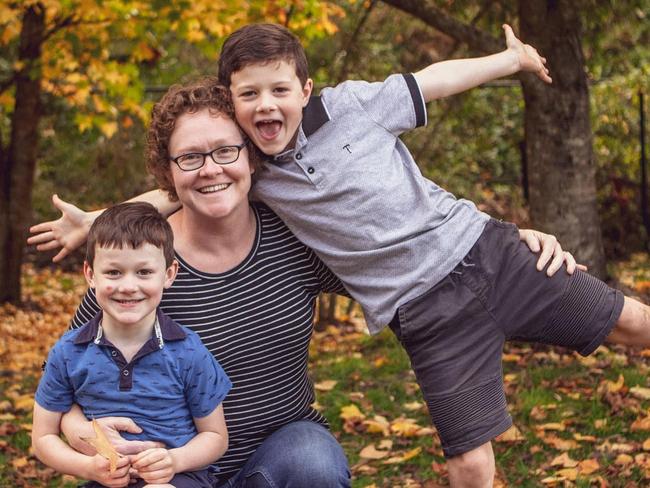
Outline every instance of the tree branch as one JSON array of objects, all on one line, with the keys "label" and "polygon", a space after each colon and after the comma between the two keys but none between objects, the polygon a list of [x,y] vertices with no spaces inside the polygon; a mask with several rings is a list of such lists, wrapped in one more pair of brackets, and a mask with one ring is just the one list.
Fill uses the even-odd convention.
[{"label": "tree branch", "polygon": [[482,53],[492,53],[500,51],[504,49],[504,45],[502,41],[475,27],[462,22],[456,19],[445,11],[436,6],[432,0],[381,0],[386,4],[401,10],[421,20],[430,26],[458,41],[465,43],[473,50]]}]

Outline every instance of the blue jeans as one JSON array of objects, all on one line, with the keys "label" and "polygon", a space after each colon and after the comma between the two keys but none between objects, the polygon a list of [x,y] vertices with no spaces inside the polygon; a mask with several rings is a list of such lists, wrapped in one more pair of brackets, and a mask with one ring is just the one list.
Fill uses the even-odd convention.
[{"label": "blue jeans", "polygon": [[275,432],[264,441],[253,454],[239,472],[217,488],[349,488],[351,484],[348,463],[342,448],[330,432],[322,425],[309,421],[298,421],[287,424]]}]

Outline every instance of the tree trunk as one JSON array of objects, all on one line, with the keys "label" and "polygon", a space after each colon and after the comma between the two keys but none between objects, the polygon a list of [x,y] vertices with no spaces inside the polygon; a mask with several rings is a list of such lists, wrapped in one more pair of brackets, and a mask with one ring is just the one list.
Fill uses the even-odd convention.
[{"label": "tree trunk", "polygon": [[11,133],[8,151],[3,151],[0,186],[0,275],[2,279],[0,286],[0,302],[20,302],[20,276],[28,225],[31,218],[31,201],[39,135],[38,126],[41,115],[40,86],[41,77],[40,68],[41,47],[45,32],[45,11],[42,5],[37,3],[27,8],[23,14],[18,59],[22,67],[15,77],[15,105],[11,120]]},{"label": "tree trunk", "polygon": [[534,46],[545,56],[554,83],[548,86],[531,75],[521,76],[526,109],[525,116],[526,156],[528,167],[531,219],[536,228],[555,234],[562,244],[563,248],[574,252],[578,261],[588,265],[591,273],[604,279],[606,273],[604,253],[601,237],[600,222],[597,210],[595,170],[590,122],[588,82],[584,67],[585,63],[581,45],[579,15],[574,3],[567,0],[521,0],[519,4],[521,37]]}]

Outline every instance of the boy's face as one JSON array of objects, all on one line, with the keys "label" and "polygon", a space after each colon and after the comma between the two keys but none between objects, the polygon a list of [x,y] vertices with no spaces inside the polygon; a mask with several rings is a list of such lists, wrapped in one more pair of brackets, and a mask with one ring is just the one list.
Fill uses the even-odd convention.
[{"label": "boy's face", "polygon": [[285,61],[272,61],[262,64],[251,64],[232,74],[230,89],[232,94],[237,122],[259,149],[267,155],[273,156],[293,147],[302,116],[302,110],[308,102],[312,89],[312,80],[308,79],[304,87],[297,76],[293,63]]},{"label": "boy's face", "polygon": [[125,243],[122,249],[114,248],[96,247],[94,262],[92,267],[85,261],[84,266],[84,274],[90,287],[95,288],[97,300],[103,311],[103,325],[115,327],[148,327],[153,324],[156,308],[160,302],[163,289],[170,287],[176,275],[178,265],[176,261],[167,269],[162,249],[146,242],[135,250]]}]

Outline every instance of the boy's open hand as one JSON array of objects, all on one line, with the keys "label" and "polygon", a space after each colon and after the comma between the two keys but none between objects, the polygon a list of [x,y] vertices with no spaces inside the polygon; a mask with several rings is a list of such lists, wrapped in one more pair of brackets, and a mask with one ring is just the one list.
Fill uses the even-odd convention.
[{"label": "boy's open hand", "polygon": [[53,257],[52,262],[58,262],[85,242],[90,226],[99,212],[85,212],[74,205],[61,200],[57,195],[53,195],[52,200],[54,206],[60,210],[62,215],[59,219],[38,224],[29,228],[33,235],[26,241],[31,245],[37,244],[38,251],[48,251],[61,247],[60,251]]},{"label": "boy's open hand", "polygon": [[98,454],[92,457],[90,461],[89,472],[87,478],[97,482],[104,486],[115,488],[129,486],[130,477],[129,473],[130,467],[130,461],[128,457],[119,458],[117,462],[117,468],[111,475],[109,461]]},{"label": "boy's open hand", "polygon": [[519,229],[520,240],[526,243],[530,250],[535,253],[540,253],[536,267],[538,271],[541,271],[548,265],[546,273],[549,277],[553,275],[565,264],[567,274],[573,274],[576,269],[586,271],[588,267],[577,263],[571,253],[563,250],[560,244],[555,236],[531,229]]},{"label": "boy's open hand", "polygon": [[540,55],[534,47],[524,43],[516,37],[512,29],[508,24],[504,24],[503,27],[505,33],[507,48],[516,54],[519,65],[520,71],[523,71],[535,73],[541,80],[547,83],[552,83],[552,79],[549,75],[549,70],[545,67],[546,59]]},{"label": "boy's open hand", "polygon": [[169,482],[173,478],[176,473],[173,458],[169,450],[162,448],[155,448],[144,451],[132,458],[132,468],[137,471],[137,475],[150,484],[161,484]]}]

